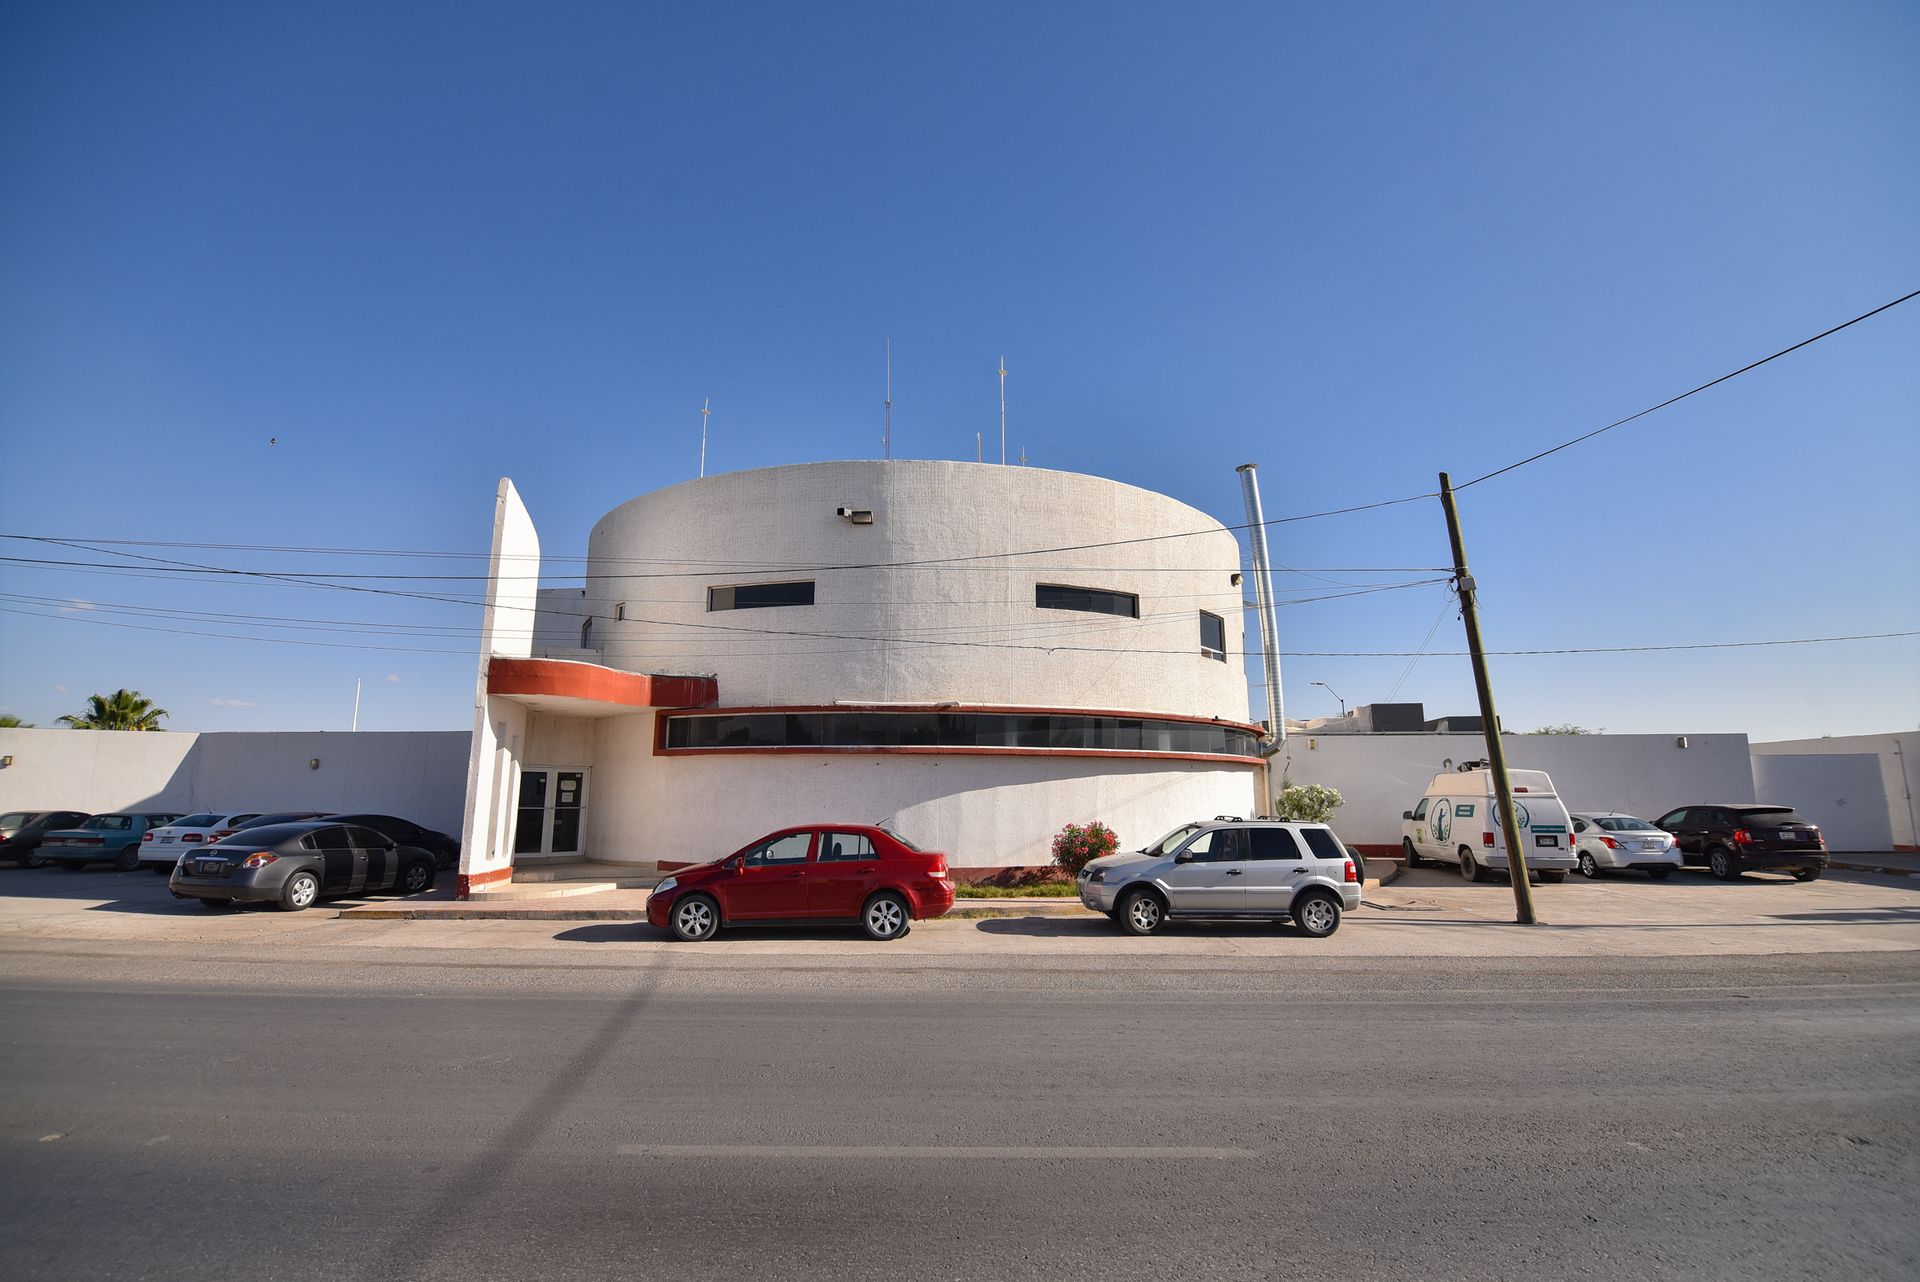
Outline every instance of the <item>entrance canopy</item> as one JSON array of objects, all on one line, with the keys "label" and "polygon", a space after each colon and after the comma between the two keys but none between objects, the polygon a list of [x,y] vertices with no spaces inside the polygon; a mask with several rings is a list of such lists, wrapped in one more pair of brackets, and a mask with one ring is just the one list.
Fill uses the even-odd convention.
[{"label": "entrance canopy", "polygon": [[488,662],[486,685],[487,695],[516,703],[543,714],[590,718],[625,715],[651,708],[704,708],[718,705],[717,682],[713,677],[636,674],[576,661],[493,655]]}]

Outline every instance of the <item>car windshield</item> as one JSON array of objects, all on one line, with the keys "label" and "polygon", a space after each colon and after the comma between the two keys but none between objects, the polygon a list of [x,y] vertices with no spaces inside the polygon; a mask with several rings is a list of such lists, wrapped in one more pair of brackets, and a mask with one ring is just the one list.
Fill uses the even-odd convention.
[{"label": "car windshield", "polygon": [[1603,829],[1611,831],[1658,831],[1652,825],[1634,818],[1620,817],[1602,817],[1596,821]]},{"label": "car windshield", "polygon": [[267,825],[247,829],[230,835],[213,844],[227,846],[272,846],[305,833],[309,828],[305,825],[288,825]]},{"label": "car windshield", "polygon": [[1793,825],[1812,826],[1809,821],[1790,808],[1761,810],[1747,810],[1739,813],[1738,818],[1749,826],[1766,827],[1775,827]]},{"label": "car windshield", "polygon": [[879,829],[910,851],[918,852],[922,849],[896,831],[883,825]]},{"label": "car windshield", "polygon": [[97,815],[88,819],[81,825],[81,829],[118,831],[129,830],[132,825],[132,817],[125,815]]},{"label": "car windshield", "polygon": [[1152,855],[1168,855],[1188,837],[1201,830],[1204,825],[1199,823],[1189,823],[1180,827],[1143,849],[1141,853]]},{"label": "car windshield", "polygon": [[30,820],[32,816],[31,812],[11,812],[0,816],[0,829],[15,829],[25,826]]},{"label": "car windshield", "polygon": [[223,816],[211,813],[188,815],[176,821],[173,826],[184,827],[211,827],[217,824]]}]

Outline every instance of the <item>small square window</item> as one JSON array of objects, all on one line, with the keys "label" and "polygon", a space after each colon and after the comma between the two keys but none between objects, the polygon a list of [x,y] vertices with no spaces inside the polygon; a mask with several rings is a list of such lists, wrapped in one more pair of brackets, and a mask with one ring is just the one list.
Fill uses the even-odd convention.
[{"label": "small square window", "polygon": [[1225,641],[1225,623],[1222,617],[1203,611],[1199,613],[1201,652],[1206,657],[1224,662],[1226,658]]},{"label": "small square window", "polygon": [[614,610],[614,621],[625,621],[626,604],[623,602],[615,605]]}]

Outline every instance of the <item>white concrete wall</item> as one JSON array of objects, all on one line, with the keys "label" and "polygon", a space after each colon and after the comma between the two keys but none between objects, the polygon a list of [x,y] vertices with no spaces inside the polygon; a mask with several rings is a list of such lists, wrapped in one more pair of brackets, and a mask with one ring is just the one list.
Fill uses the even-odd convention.
[{"label": "white concrete wall", "polygon": [[1755,754],[1752,759],[1757,800],[1792,805],[1797,813],[1818,825],[1829,850],[1845,852],[1889,852],[1895,847],[1879,757],[1871,753],[1852,754]]},{"label": "white concrete wall", "polygon": [[[1242,593],[1229,579],[1241,567],[1238,541],[1212,517],[1165,496],[1103,479],[1042,469],[924,461],[867,461],[766,468],[691,481],[633,499],[602,518],[589,539],[589,597],[596,602],[595,637],[611,666],[645,673],[715,673],[723,706],[814,705],[851,701],[912,701],[1101,708],[1248,719]],[[708,612],[708,586],[806,578],[817,584],[814,606]],[[1140,596],[1139,620],[1035,607],[1038,581],[1127,592]],[[1204,609],[1224,619],[1229,656],[1223,664],[1200,654],[1198,612]],[[1011,558],[1009,550],[1066,547],[1190,532],[1195,536]],[[874,524],[855,526],[834,514],[839,505],[872,510]],[[621,601],[627,605],[627,622],[611,618]]]},{"label": "white concrete wall", "polygon": [[1137,848],[1183,822],[1224,813],[1248,815],[1256,805],[1258,766],[1140,759],[942,754],[726,754],[653,757],[653,713],[596,720],[587,823],[590,857],[612,861],[702,861],[724,855],[779,827],[808,822],[886,822],[923,848],[944,850],[954,866],[1036,865],[1051,862],[1051,839],[1067,822],[1103,821],[1116,830],[1124,848]]},{"label": "white concrete wall", "polygon": [[[1920,790],[1920,763],[1913,758],[1920,749],[1920,733],[1892,733],[1873,735],[1845,736],[1752,744],[1755,774],[1767,769],[1770,786],[1781,789],[1778,795],[1760,797],[1764,800],[1790,800],[1796,805],[1802,787],[1790,773],[1773,773],[1792,768],[1770,765],[1762,767],[1761,757],[1788,755],[1804,757],[1871,754],[1877,758],[1882,790],[1886,799],[1890,845],[1895,849],[1913,850],[1920,846],[1916,838],[1916,790]],[[1837,793],[1824,799],[1830,810],[1850,809],[1860,804],[1849,797],[1849,808],[1829,804],[1845,793]],[[1814,787],[1815,777],[1807,776],[1805,787]],[[1805,793],[1819,801],[1819,792]],[[1863,846],[1857,849],[1868,850],[1879,847]],[[1812,810],[1804,811],[1813,820]]]},{"label": "white concrete wall", "polygon": [[[1690,802],[1754,800],[1754,782],[1745,735],[1690,735],[1683,750],[1674,735],[1508,735],[1502,739],[1510,769],[1546,770],[1570,811],[1617,811],[1654,819],[1672,807]],[[1415,805],[1434,775],[1465,760],[1485,758],[1486,740],[1481,734],[1291,735],[1273,770],[1277,792],[1283,767],[1294,784],[1318,783],[1338,789],[1346,800],[1330,822],[1345,841],[1360,845],[1400,845],[1401,813]]]},{"label": "white concrete wall", "polygon": [[497,488],[491,547],[489,584],[482,622],[462,817],[459,830],[462,846],[459,874],[462,895],[473,878],[500,880],[511,874],[511,803],[517,791],[521,740],[527,720],[526,708],[509,700],[492,698],[486,691],[490,656],[529,657],[539,594],[540,548],[537,531],[511,480],[503,477]]},{"label": "white concrete wall", "polygon": [[357,811],[394,814],[442,831],[458,831],[469,737],[465,732],[161,732],[116,732],[33,729],[0,729],[0,756],[12,756],[14,764],[0,771],[0,809],[74,808],[96,813],[138,808],[190,811],[219,809]]}]

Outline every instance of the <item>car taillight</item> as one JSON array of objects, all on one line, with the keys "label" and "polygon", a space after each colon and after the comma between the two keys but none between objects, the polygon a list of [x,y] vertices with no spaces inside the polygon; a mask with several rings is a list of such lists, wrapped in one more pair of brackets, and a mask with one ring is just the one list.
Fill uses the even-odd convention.
[{"label": "car taillight", "polygon": [[1483,846],[1492,847],[1495,843],[1494,833],[1487,831],[1483,833]]},{"label": "car taillight", "polygon": [[1356,883],[1360,880],[1358,876],[1355,864],[1350,860],[1345,863],[1344,880],[1348,883]]},{"label": "car taillight", "polygon": [[202,835],[197,833],[188,833],[183,835],[180,839],[183,843],[198,843],[203,841]]},{"label": "car taillight", "polygon": [[1737,829],[1733,835],[1733,839],[1736,844],[1751,844],[1754,839],[1752,835],[1748,830],[1742,829]]},{"label": "car taillight", "polygon": [[265,866],[277,860],[278,855],[270,852],[261,852],[246,859],[243,866],[249,868],[257,868]]},{"label": "car taillight", "polygon": [[1615,840],[1609,837],[1601,836],[1600,839],[1608,849],[1618,849]]},{"label": "car taillight", "polygon": [[154,835],[151,831],[142,836],[142,844],[154,841]]}]

